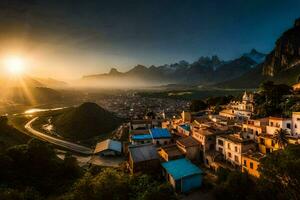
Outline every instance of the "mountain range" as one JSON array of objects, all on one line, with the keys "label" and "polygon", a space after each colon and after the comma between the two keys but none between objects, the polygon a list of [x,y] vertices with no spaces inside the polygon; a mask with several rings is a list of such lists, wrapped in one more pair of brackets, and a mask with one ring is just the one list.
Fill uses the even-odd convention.
[{"label": "mountain range", "polygon": [[206,57],[200,57],[197,61],[190,63],[184,60],[173,64],[168,64],[160,66],[153,66],[147,67],[143,65],[138,65],[126,72],[119,72],[116,68],[112,68],[109,73],[84,76],[81,80],[87,84],[92,82],[100,85],[105,84],[109,86],[163,85],[170,84],[184,84],[210,86],[225,88],[256,88],[262,82],[268,80],[278,83],[283,83],[291,85],[299,81],[300,67],[300,18],[295,21],[293,27],[283,33],[281,37],[276,41],[274,49],[268,54],[261,53],[254,49],[235,59],[227,61],[221,60],[218,56]]},{"label": "mountain range", "polygon": [[221,60],[218,56],[206,57],[201,57],[196,61],[192,63],[183,60],[173,64],[168,64],[160,66],[153,66],[147,67],[143,65],[138,65],[126,72],[119,72],[116,68],[112,68],[109,73],[84,76],[82,80],[87,82],[92,81],[98,81],[98,83],[111,82],[118,83],[121,85],[131,82],[148,85],[178,84],[187,84],[208,85],[238,77],[247,72],[263,61],[266,55],[257,51],[253,48],[251,52],[243,54],[240,58],[227,61]]}]

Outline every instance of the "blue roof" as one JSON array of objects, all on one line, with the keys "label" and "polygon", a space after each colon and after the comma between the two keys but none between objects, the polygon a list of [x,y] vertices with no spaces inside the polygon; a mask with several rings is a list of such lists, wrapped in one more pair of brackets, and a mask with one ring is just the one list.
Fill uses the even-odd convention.
[{"label": "blue roof", "polygon": [[201,174],[203,173],[202,170],[188,160],[184,158],[181,159],[173,160],[172,160],[168,162],[162,163],[163,169],[164,167],[167,172],[167,173],[171,175],[175,180],[181,179],[181,178],[197,174]]},{"label": "blue roof", "polygon": [[181,127],[187,131],[190,131],[190,125],[186,124],[181,125],[179,126]]},{"label": "blue roof", "polygon": [[153,128],[149,130],[151,131],[150,132],[152,136],[154,139],[165,138],[171,138],[171,134],[169,133],[168,129],[164,128]]},{"label": "blue roof", "polygon": [[152,138],[151,134],[134,134],[136,135],[132,135],[131,138],[133,140],[143,140],[152,139]]}]

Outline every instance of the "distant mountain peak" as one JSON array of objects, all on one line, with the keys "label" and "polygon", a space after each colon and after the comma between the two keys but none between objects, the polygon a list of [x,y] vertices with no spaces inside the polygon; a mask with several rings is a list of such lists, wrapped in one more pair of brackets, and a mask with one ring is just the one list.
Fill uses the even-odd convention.
[{"label": "distant mountain peak", "polygon": [[257,63],[255,64],[259,64],[261,63],[265,60],[266,54],[262,53],[258,51],[254,48],[252,49],[250,49],[252,50],[248,53],[243,54],[244,57],[247,57],[251,59],[255,62]]},{"label": "distant mountain peak", "polygon": [[110,72],[108,73],[111,75],[117,75],[121,73],[115,68],[111,68]]}]

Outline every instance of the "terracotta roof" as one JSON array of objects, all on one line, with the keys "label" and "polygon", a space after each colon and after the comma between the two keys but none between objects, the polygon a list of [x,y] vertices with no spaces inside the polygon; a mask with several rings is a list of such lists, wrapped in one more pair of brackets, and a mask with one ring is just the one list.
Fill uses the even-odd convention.
[{"label": "terracotta roof", "polygon": [[274,117],[270,116],[269,119],[274,120],[282,121],[283,120],[290,120],[290,118],[276,117]]},{"label": "terracotta roof", "polygon": [[185,147],[188,147],[197,146],[201,144],[195,139],[191,136],[187,136],[189,137],[182,138],[177,140],[177,144],[178,144]]},{"label": "terracotta roof", "polygon": [[172,157],[176,156],[180,156],[183,155],[183,154],[177,146],[176,144],[172,144],[168,145],[161,147],[161,150],[165,151],[168,155],[168,156]]},{"label": "terracotta roof", "polygon": [[258,161],[262,158],[266,156],[265,155],[259,152],[255,152],[249,151],[245,153],[241,156],[248,158]]},{"label": "terracotta roof", "polygon": [[226,134],[218,136],[221,137],[235,143],[249,143],[253,142],[252,140],[240,137],[238,134]]}]

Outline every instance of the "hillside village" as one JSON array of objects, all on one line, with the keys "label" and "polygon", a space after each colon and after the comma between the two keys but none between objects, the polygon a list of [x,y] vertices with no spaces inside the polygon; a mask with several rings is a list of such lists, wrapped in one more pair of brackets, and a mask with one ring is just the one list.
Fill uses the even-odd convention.
[{"label": "hillside village", "polygon": [[130,173],[162,174],[166,181],[170,183],[176,192],[181,193],[185,193],[202,187],[205,175],[216,172],[221,168],[233,171],[247,172],[250,176],[258,178],[260,175],[259,168],[261,159],[270,154],[278,150],[283,149],[289,144],[299,144],[300,140],[300,112],[292,112],[290,117],[269,116],[261,118],[253,118],[254,110],[254,93],[245,92],[239,101],[233,100],[228,104],[222,106],[222,110],[215,115],[210,109],[198,112],[182,111],[180,116],[167,119],[163,117],[147,116],[143,118],[132,120],[122,127],[128,131],[128,138],[122,141],[112,140],[107,140],[98,144],[95,150],[95,154],[101,157],[110,156],[116,156],[123,154],[127,157],[126,167]]}]

